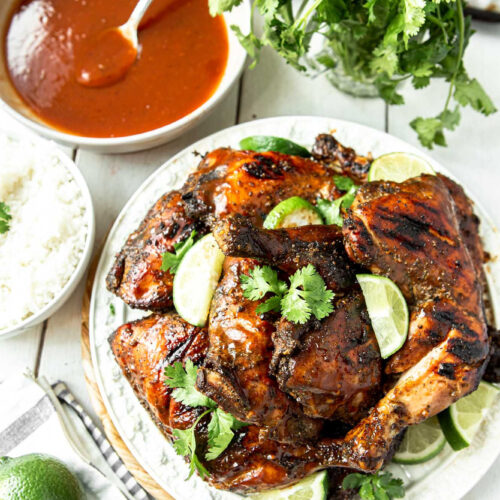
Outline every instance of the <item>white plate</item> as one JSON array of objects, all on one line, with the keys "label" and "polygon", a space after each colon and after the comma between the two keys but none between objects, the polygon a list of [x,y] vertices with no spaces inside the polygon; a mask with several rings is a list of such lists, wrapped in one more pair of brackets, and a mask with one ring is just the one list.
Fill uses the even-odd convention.
[{"label": "white plate", "polygon": [[[105,277],[112,264],[113,259],[129,235],[138,225],[152,204],[165,192],[181,186],[189,172],[197,167],[199,159],[193,155],[194,150],[203,153],[222,146],[238,147],[239,140],[247,136],[259,134],[282,136],[311,147],[317,134],[336,129],[335,135],[343,144],[353,147],[360,153],[372,152],[374,156],[397,151],[413,152],[426,158],[436,170],[453,177],[447,170],[425,154],[401,140],[379,131],[350,122],[321,117],[280,117],[246,123],[218,132],[194,144],[171,159],[146,180],[123,209],[111,230],[99,262],[92,294],[90,316],[90,339],[95,375],[107,409],[122,438],[143,468],[169,493],[178,500],[233,499],[242,497],[213,489],[197,477],[184,482],[188,469],[182,458],[178,457],[137,399],[114,359],[107,340],[112,331],[125,322],[145,315],[144,312],[131,310],[105,289]],[[422,500],[459,499],[477,482],[499,454],[500,428],[500,401],[496,403],[472,445],[459,453],[453,453],[448,447],[429,463],[416,466],[391,466],[407,483],[407,497]],[[475,208],[482,221],[482,235],[486,249],[494,256],[486,268],[495,316],[498,324],[500,299],[500,259],[495,258],[500,247],[498,232],[479,205]],[[116,315],[112,316],[109,311],[110,303],[114,304]]]}]

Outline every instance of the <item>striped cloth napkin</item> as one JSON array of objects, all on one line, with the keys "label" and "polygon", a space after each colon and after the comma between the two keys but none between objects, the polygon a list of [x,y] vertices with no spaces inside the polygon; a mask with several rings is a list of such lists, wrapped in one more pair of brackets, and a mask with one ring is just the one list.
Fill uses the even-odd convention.
[{"label": "striped cloth napkin", "polygon": [[30,374],[23,376],[16,376],[0,384],[0,456],[6,455],[14,457],[30,453],[45,453],[60,459],[77,474],[86,492],[89,499],[108,500],[148,500],[152,498],[139,484],[130,473],[103,434],[76,400],[62,381],[51,386],[43,379],[34,379]]}]

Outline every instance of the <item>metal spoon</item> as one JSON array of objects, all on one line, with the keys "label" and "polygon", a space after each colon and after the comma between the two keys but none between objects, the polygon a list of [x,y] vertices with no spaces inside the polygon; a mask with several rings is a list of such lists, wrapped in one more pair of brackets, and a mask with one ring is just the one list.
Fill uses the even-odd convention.
[{"label": "metal spoon", "polygon": [[127,22],[120,26],[108,29],[89,39],[75,59],[76,75],[77,80],[81,85],[89,87],[100,87],[112,85],[124,77],[137,58],[138,50],[138,38],[137,31],[140,22],[153,0],[139,0]]}]

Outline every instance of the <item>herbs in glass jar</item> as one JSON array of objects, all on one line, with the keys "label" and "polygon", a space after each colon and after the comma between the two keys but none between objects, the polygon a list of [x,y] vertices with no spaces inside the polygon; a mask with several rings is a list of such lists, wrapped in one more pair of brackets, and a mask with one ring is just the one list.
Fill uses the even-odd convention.
[{"label": "herbs in glass jar", "polygon": [[[471,35],[470,18],[464,16],[462,0],[439,1],[435,0],[304,0],[296,2],[292,0],[254,0],[252,7],[252,22],[256,11],[263,17],[264,27],[261,35],[252,28],[249,34],[242,33],[238,26],[231,26],[241,43],[256,63],[262,46],[269,46],[279,53],[287,62],[298,70],[305,71],[311,63],[324,69],[333,76],[329,79],[343,90],[348,88],[332,75],[339,71],[351,82],[350,88],[362,87],[366,96],[370,87],[389,104],[404,104],[404,99],[398,89],[400,83],[408,79],[417,90],[426,87],[435,79],[444,79],[448,85],[447,95],[443,97],[443,107],[432,116],[416,117],[410,124],[424,146],[431,148],[435,145],[446,146],[445,131],[454,130],[460,123],[460,107],[469,106],[485,115],[493,114],[497,109],[478,81],[467,73],[463,60],[464,53]],[[209,0],[210,12],[214,15],[230,10],[243,0]],[[322,39],[322,51],[313,52],[311,41],[316,37]]]}]

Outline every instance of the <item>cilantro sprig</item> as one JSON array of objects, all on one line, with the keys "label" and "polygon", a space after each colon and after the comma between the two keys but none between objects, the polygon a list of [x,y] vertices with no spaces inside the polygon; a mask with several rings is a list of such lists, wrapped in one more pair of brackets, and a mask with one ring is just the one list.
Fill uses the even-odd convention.
[{"label": "cilantro sprig", "polygon": [[398,478],[394,478],[390,472],[380,472],[372,475],[365,475],[357,473],[350,474],[343,479],[342,486],[343,489],[358,489],[358,493],[361,499],[366,500],[391,500],[397,498],[402,498],[406,495],[402,480]]},{"label": "cilantro sprig", "polygon": [[341,213],[341,208],[346,209],[350,207],[354,200],[356,193],[359,188],[349,177],[339,176],[335,176],[334,181],[337,188],[342,191],[346,191],[346,193],[342,196],[333,201],[322,199],[317,199],[317,207],[326,223],[342,226],[343,220]]},{"label": "cilantro sprig", "polygon": [[202,407],[208,408],[197,419],[192,426],[184,430],[174,429],[173,434],[175,438],[174,448],[179,455],[188,456],[190,460],[190,471],[188,478],[197,470],[203,479],[209,473],[199,459],[196,453],[197,444],[195,431],[196,427],[203,417],[210,414],[210,421],[208,425],[208,448],[204,458],[209,461],[218,457],[230,444],[234,436],[234,431],[248,424],[239,421],[230,414],[221,410],[213,400],[202,394],[196,388],[197,368],[191,360],[187,360],[184,367],[180,361],[166,367],[164,371],[165,377],[165,385],[173,389],[172,396],[175,400],[193,408]]},{"label": "cilantro sprig", "polygon": [[[464,54],[472,33],[470,17],[464,17],[464,0],[452,0],[445,2],[437,0],[370,0],[355,2],[340,0],[305,0],[301,2],[290,0],[253,0],[250,33],[243,33],[237,25],[231,27],[256,65],[263,46],[271,47],[292,66],[300,71],[306,71],[309,65],[320,71],[329,71],[339,66],[344,74],[359,83],[373,82],[379,96],[392,105],[404,105],[404,99],[398,89],[401,82],[409,80],[415,89],[425,88],[434,80],[441,79],[448,83],[448,93],[443,95],[444,107],[433,116],[416,118],[410,123],[422,144],[429,148],[446,145],[445,132],[454,130],[460,123],[460,108],[468,106],[485,115],[493,114],[497,109],[478,81],[469,75],[464,65]],[[214,15],[230,10],[243,0],[209,0],[210,13]],[[253,27],[256,11],[262,16],[264,27],[258,33]],[[315,35],[324,42],[324,49],[318,54],[311,41]]]},{"label": "cilantro sprig", "polygon": [[182,260],[188,251],[194,244],[196,235],[196,231],[193,230],[190,235],[187,239],[179,243],[174,244],[174,253],[170,252],[166,252],[162,254],[162,260],[161,271],[170,271],[171,274],[175,274]]},{"label": "cilantro sprig", "polygon": [[260,314],[270,311],[280,312],[285,318],[292,322],[302,324],[308,321],[313,314],[319,321],[329,315],[333,310],[332,300],[335,294],[326,288],[325,283],[312,264],[308,265],[296,271],[289,279],[290,285],[278,279],[277,272],[268,266],[256,266],[247,274],[239,275],[244,297],[254,301],[261,299],[268,293],[273,295],[255,309]]},{"label": "cilantro sprig", "polygon": [[10,209],[8,205],[3,202],[0,202],[0,234],[4,234],[5,233],[10,229],[10,226],[9,221],[13,218],[10,214]]}]

